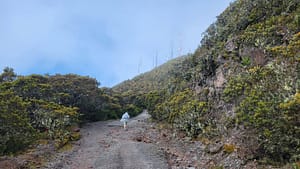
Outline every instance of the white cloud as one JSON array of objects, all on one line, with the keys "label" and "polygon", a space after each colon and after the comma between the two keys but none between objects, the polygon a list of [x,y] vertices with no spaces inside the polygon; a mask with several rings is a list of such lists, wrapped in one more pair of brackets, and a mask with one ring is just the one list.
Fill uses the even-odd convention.
[{"label": "white cloud", "polygon": [[172,47],[174,56],[194,51],[200,41],[201,34],[221,11],[229,4],[230,0],[220,2],[216,0],[209,1],[155,0],[147,0],[143,1],[135,0],[124,1],[116,0],[107,1],[101,0],[92,0],[88,1],[70,0],[61,1],[33,0],[22,1],[10,0],[2,0],[0,4],[0,19],[1,23],[0,32],[0,68],[11,65],[19,74],[40,73],[75,73],[83,75],[89,75],[96,78],[106,86],[110,86],[132,77],[138,73],[138,65],[142,64],[140,72],[148,71],[153,65],[153,57],[158,54],[160,64],[170,58]]}]

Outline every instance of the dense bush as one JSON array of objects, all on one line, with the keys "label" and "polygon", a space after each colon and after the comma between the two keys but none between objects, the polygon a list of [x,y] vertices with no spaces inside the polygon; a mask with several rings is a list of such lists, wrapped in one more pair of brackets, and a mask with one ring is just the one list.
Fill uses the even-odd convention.
[{"label": "dense bush", "polygon": [[287,137],[282,141],[288,141],[287,150],[288,148],[289,152],[286,152],[291,155],[291,159],[294,161],[299,161],[300,159],[300,94],[298,89],[298,92],[291,98],[285,102],[280,104],[280,109],[282,112],[284,116],[283,120],[285,125],[284,127],[286,132],[288,132],[284,135]]},{"label": "dense bush", "polygon": [[184,102],[184,104],[179,112],[179,115],[176,116],[174,120],[174,126],[179,129],[185,131],[185,132],[188,136],[195,137],[200,136],[198,135],[203,134],[205,133],[207,128],[212,126],[212,121],[207,119],[207,115],[209,110],[209,106],[208,103],[204,102],[200,102],[196,100],[189,100],[191,101]]},{"label": "dense bush", "polygon": [[69,127],[77,124],[79,119],[78,117],[79,115],[77,111],[79,109],[77,108],[66,107],[52,102],[44,102],[46,101],[32,99],[30,102],[31,106],[30,110],[31,124],[34,128],[38,129],[41,132],[45,132],[48,138],[55,140],[56,140],[56,143],[57,147],[63,146],[67,142],[72,139],[72,131],[69,130]]},{"label": "dense bush", "polygon": [[[296,92],[296,72],[295,70],[296,66],[287,62],[280,62],[276,63],[271,63],[264,67],[259,67],[257,66],[249,69],[248,71],[234,77],[229,81],[224,91],[224,94],[227,99],[231,97],[231,100],[238,100],[238,106],[236,110],[237,114],[237,121],[245,126],[255,130],[259,139],[259,145],[257,155],[261,158],[269,157],[271,159],[280,161],[293,160],[299,153],[298,149],[295,152],[295,147],[299,147],[299,124],[294,122],[298,117],[297,113],[294,114],[288,111],[296,112],[294,108],[298,109],[296,105],[297,103],[297,96],[289,102],[291,96]],[[294,119],[294,121],[287,120],[287,113],[289,114],[289,118]],[[288,108],[284,112],[282,107]],[[241,99],[237,99],[236,97],[241,97]]]},{"label": "dense bush", "polygon": [[37,131],[32,127],[30,123],[30,119],[26,110],[29,104],[29,103],[24,101],[21,97],[14,95],[14,93],[10,91],[5,91],[0,93],[0,151],[0,155],[14,153],[21,150],[25,148],[34,141],[37,137]]},{"label": "dense bush", "polygon": [[12,68],[5,68],[3,73],[0,76],[0,130],[1,134],[0,147],[0,155],[14,153],[25,148],[39,138],[50,139],[55,141],[56,148],[65,145],[68,141],[80,138],[78,135],[72,131],[73,126],[78,126],[79,122],[103,120],[120,118],[123,111],[130,111],[134,116],[143,110],[129,102],[123,102],[118,93],[111,92],[107,89],[103,88],[99,88],[99,84],[95,79],[71,74],[65,75],[44,76],[42,75],[16,76]]}]

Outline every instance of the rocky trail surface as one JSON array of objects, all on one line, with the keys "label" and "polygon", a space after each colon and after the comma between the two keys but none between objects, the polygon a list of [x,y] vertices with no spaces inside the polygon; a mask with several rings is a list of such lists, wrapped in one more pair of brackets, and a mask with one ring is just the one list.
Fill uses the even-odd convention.
[{"label": "rocky trail surface", "polygon": [[[253,161],[249,161],[242,155],[242,151],[238,148],[229,153],[224,150],[224,141],[220,141],[207,143],[187,137],[184,133],[176,131],[166,124],[154,123],[149,120],[150,115],[145,111],[137,117],[130,119],[127,130],[124,130],[119,120],[89,123],[81,129],[81,139],[73,143],[71,148],[57,152],[51,144],[40,144],[34,149],[15,157],[0,157],[0,169],[38,168],[45,169],[258,169],[262,168],[273,169],[270,166],[258,167],[257,162]],[[236,132],[231,135],[237,137]]]},{"label": "rocky trail surface", "polygon": [[82,137],[76,144],[72,150],[64,152],[58,154],[48,162],[44,168],[51,169],[62,169],[60,168],[68,169],[158,169],[169,168],[164,152],[154,144],[144,142],[139,136],[146,131],[145,120],[147,120],[149,116],[147,112],[143,112],[142,114],[130,120],[127,130],[123,129],[119,121],[111,121],[90,123],[81,129]]}]

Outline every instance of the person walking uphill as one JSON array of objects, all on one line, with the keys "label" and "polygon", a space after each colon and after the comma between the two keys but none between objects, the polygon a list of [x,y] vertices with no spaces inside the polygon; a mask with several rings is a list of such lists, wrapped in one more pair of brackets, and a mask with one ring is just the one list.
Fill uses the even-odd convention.
[{"label": "person walking uphill", "polygon": [[127,125],[128,122],[130,117],[128,113],[129,112],[125,112],[122,116],[121,120],[119,121],[123,122],[124,126],[124,129],[126,129]]}]

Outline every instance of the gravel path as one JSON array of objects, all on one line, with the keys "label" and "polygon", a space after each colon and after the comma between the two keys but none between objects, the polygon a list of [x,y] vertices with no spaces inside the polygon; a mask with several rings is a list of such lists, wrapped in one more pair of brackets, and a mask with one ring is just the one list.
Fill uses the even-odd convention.
[{"label": "gravel path", "polygon": [[130,120],[127,131],[123,129],[119,121],[97,122],[88,124],[81,129],[82,137],[71,151],[60,153],[54,158],[49,161],[44,169],[62,169],[60,168],[69,169],[168,169],[169,167],[164,154],[163,151],[153,144],[144,142],[136,138],[145,131],[145,122],[149,117],[146,111]]}]

